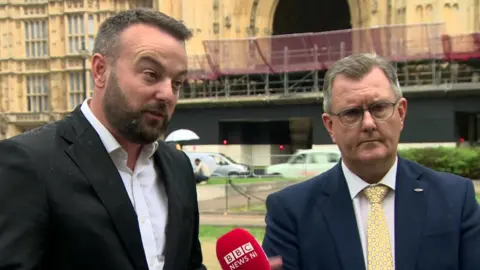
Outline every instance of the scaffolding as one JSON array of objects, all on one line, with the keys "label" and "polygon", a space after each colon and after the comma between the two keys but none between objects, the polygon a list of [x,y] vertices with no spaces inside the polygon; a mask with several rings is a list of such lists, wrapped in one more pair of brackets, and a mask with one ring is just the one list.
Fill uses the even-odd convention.
[{"label": "scaffolding", "polygon": [[310,33],[239,39],[221,39],[204,41],[205,54],[189,57],[189,76],[181,96],[182,99],[187,99],[252,96],[293,95],[297,93],[313,93],[321,91],[325,72],[335,61],[354,53],[374,53],[388,59],[396,66],[401,86],[413,86],[467,83],[478,83],[480,75],[480,33],[474,33],[452,36],[444,34],[444,23],[426,23],[410,25],[392,25],[380,27],[355,29],[315,33]]}]

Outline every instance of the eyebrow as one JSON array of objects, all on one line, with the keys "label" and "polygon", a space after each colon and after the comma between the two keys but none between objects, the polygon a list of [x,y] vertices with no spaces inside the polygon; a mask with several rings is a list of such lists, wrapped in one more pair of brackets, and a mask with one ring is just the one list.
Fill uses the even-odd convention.
[{"label": "eyebrow", "polygon": [[[145,62],[149,62],[149,63],[154,65],[155,67],[159,69],[163,72],[165,71],[165,69],[164,65],[153,57],[148,55],[144,56],[143,56],[138,59],[137,64],[140,63]],[[176,74],[177,78],[179,76],[184,76],[188,74],[188,69],[183,69],[185,70],[182,70]]]},{"label": "eyebrow", "polygon": [[185,69],[181,71],[176,75],[179,76],[186,76],[188,74],[188,70],[186,69]]},{"label": "eyebrow", "polygon": [[153,65],[157,68],[162,70],[163,71],[165,70],[164,65],[155,59],[154,57],[150,56],[142,56],[137,60],[137,64],[139,64],[143,62],[147,62]]}]

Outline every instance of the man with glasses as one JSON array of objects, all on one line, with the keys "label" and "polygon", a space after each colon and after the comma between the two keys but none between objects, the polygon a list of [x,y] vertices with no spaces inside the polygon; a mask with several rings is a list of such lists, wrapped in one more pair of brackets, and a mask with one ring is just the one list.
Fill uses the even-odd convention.
[{"label": "man with glasses", "polygon": [[480,209],[476,201],[472,181],[455,175],[434,171],[398,156],[397,149],[407,110],[407,100],[403,98],[396,73],[392,65],[380,57],[369,54],[358,54],[349,56],[336,62],[326,74],[324,82],[324,112],[322,119],[334,143],[338,145],[342,155],[341,161],[332,169],[309,180],[270,195],[267,199],[266,233],[263,244],[265,252],[271,257],[281,258],[285,270],[295,269],[310,270],[357,270],[362,269],[377,270],[479,269],[480,265]]}]

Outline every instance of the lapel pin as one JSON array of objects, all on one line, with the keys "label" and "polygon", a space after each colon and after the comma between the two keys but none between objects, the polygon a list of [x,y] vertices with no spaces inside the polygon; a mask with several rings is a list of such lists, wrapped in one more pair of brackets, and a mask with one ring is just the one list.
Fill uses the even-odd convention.
[{"label": "lapel pin", "polygon": [[415,188],[414,191],[417,192],[423,192],[423,189],[419,188]]}]

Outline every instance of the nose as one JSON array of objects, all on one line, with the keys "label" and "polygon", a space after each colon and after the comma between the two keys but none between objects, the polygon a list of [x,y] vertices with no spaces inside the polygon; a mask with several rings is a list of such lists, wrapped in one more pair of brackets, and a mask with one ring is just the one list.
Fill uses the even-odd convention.
[{"label": "nose", "polygon": [[174,89],[173,83],[172,79],[169,78],[165,78],[158,83],[156,88],[155,95],[156,99],[159,99],[164,100],[168,102],[172,102],[173,101],[177,98],[177,94],[176,89]]},{"label": "nose", "polygon": [[362,126],[365,131],[371,131],[376,129],[376,124],[374,119],[370,113],[369,111],[365,111],[364,114],[364,116],[362,122]]}]

